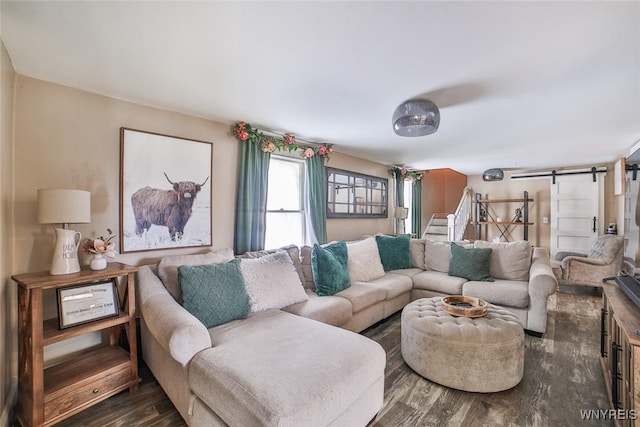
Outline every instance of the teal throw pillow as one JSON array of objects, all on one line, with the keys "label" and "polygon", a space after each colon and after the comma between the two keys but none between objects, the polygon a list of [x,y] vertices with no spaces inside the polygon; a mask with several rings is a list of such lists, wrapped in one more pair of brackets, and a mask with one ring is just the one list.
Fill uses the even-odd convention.
[{"label": "teal throw pillow", "polygon": [[347,258],[347,246],[345,241],[340,241],[323,247],[315,243],[311,255],[311,263],[313,279],[315,283],[316,293],[321,296],[327,296],[332,295],[351,286],[350,278],[348,270]]},{"label": "teal throw pillow", "polygon": [[412,264],[410,252],[410,235],[405,234],[394,237],[384,236],[376,236],[376,240],[384,271],[412,268]]},{"label": "teal throw pillow", "polygon": [[198,319],[208,328],[234,320],[246,318],[249,312],[249,299],[240,269],[240,260],[233,260],[226,263],[195,266],[178,266],[178,279],[181,287],[183,307]]},{"label": "teal throw pillow", "polygon": [[485,281],[492,282],[494,281],[489,272],[490,259],[492,250],[491,248],[465,248],[454,243],[451,243],[451,257],[449,271],[449,276],[461,277],[473,281]]}]

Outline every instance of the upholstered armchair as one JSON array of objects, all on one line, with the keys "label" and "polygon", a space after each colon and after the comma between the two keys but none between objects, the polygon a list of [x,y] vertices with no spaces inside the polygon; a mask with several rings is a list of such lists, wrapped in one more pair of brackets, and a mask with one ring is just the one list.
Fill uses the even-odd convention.
[{"label": "upholstered armchair", "polygon": [[559,283],[562,285],[566,284],[590,286],[598,287],[602,287],[602,279],[618,275],[622,267],[623,257],[623,236],[611,235],[608,234],[597,237],[588,254],[581,254],[570,252],[560,252],[556,254],[555,260],[551,263]]}]

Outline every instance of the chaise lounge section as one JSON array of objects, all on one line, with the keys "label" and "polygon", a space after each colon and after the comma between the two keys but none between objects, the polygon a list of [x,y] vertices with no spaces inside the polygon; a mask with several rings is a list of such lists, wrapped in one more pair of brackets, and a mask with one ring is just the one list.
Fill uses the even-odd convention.
[{"label": "chaise lounge section", "polygon": [[329,426],[349,426],[366,425],[382,406],[386,357],[384,350],[375,342],[352,332],[278,310],[269,310],[208,329],[172,298],[156,273],[156,267],[144,266],[139,273],[142,353],[147,364],[188,425],[199,426],[295,426],[306,425]]}]

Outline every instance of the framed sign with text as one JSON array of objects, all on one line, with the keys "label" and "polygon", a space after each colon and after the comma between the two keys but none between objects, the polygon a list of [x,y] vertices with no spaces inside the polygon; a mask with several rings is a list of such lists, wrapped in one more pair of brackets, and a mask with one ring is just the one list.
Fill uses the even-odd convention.
[{"label": "framed sign with text", "polygon": [[102,281],[70,287],[60,288],[57,289],[57,294],[59,326],[62,329],[78,325],[109,317],[117,316],[119,313],[119,308],[116,284],[115,278]]}]

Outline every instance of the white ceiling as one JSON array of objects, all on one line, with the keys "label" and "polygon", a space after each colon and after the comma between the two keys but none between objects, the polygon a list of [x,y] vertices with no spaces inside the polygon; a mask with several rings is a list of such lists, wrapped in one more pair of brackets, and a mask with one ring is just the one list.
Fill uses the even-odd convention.
[{"label": "white ceiling", "polygon": [[[336,150],[386,164],[402,164],[419,169],[450,168],[472,175],[491,167],[529,169],[612,162],[640,140],[640,2],[194,2],[1,2],[1,34],[17,73],[118,98],[231,124],[243,120],[268,130],[290,132],[309,141],[333,143]],[[398,137],[392,130],[391,117],[396,106],[413,97],[428,97],[441,108],[441,127],[435,134],[416,138]]]}]

